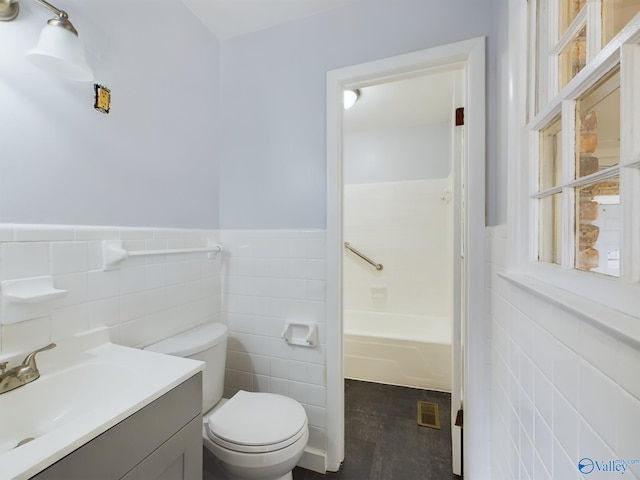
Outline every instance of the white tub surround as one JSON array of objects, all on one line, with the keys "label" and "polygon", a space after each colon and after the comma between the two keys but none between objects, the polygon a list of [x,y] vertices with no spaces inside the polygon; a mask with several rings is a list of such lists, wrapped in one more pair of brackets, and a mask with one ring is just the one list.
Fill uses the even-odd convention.
[{"label": "white tub surround", "polygon": [[378,183],[345,185],[344,238],[355,248],[384,266],[384,270],[378,271],[351,252],[344,249],[343,277],[344,301],[345,310],[365,311],[451,317],[453,301],[453,205],[443,200],[445,189],[451,185],[452,180],[448,178]]},{"label": "white tub surround", "polygon": [[452,372],[453,279],[453,205],[445,200],[445,191],[452,182],[451,178],[427,179],[345,185],[344,235],[352,245],[384,266],[383,270],[377,270],[346,249],[343,256],[344,326],[344,365],[346,377],[356,379],[451,392]]},{"label": "white tub surround", "polygon": [[[346,249],[343,257],[344,325],[344,360],[345,376],[349,378],[450,392],[452,379],[453,272],[453,205],[445,200],[445,191],[452,183],[452,178],[432,178],[427,179],[345,185],[344,237],[354,246],[384,266],[382,270],[376,270]],[[440,154],[447,158],[447,151]]]},{"label": "white tub surround", "polygon": [[451,322],[445,317],[432,317],[413,315],[389,314],[361,311],[344,311],[344,363],[345,377],[360,380],[403,386],[450,392],[452,376],[451,359],[452,352],[451,339]]}]

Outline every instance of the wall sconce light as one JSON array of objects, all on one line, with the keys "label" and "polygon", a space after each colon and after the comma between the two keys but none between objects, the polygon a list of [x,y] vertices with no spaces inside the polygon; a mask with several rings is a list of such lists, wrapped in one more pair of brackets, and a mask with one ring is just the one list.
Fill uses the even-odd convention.
[{"label": "wall sconce light", "polygon": [[[75,81],[93,81],[93,72],[86,62],[82,43],[75,28],[68,19],[67,13],[57,8],[44,0],[35,0],[54,13],[56,17],[49,20],[41,32],[37,45],[27,52],[27,58],[35,65],[53,74]],[[10,21],[17,17],[19,10],[18,0],[0,0],[0,21]]]},{"label": "wall sconce light", "polygon": [[345,90],[343,93],[343,100],[344,110],[349,109],[355,105],[360,96],[360,89],[355,89],[353,90]]}]

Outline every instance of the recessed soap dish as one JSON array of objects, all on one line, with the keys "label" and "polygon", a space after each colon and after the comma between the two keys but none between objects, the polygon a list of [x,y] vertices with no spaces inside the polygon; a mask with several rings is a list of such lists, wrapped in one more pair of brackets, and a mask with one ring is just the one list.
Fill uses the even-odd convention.
[{"label": "recessed soap dish", "polygon": [[53,283],[53,278],[50,276],[44,276],[13,280],[8,280],[0,282],[2,293],[2,314],[0,317],[0,323],[5,324],[10,324],[44,316],[49,315],[53,308],[52,301],[64,297],[68,292],[64,290],[54,288]]}]

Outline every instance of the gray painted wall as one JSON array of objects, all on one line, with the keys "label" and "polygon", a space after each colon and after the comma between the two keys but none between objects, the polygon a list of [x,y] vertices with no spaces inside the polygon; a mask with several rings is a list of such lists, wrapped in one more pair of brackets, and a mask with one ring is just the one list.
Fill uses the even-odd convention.
[{"label": "gray painted wall", "polygon": [[514,86],[510,84],[508,68],[508,30],[509,0],[493,0],[495,12],[496,32],[496,56],[497,60],[496,71],[496,92],[500,92],[495,98],[496,117],[495,134],[496,147],[495,154],[489,163],[487,172],[488,180],[488,200],[490,207],[490,225],[499,225],[507,223],[508,155],[507,137],[508,127],[508,115],[509,103],[513,101],[513,94]]},{"label": "gray painted wall", "polygon": [[[493,0],[371,0],[224,42],[222,46],[179,1],[157,0],[151,15],[148,3],[119,0],[68,1],[65,6],[85,43],[98,81],[112,90],[112,111],[108,116],[94,112],[92,84],[75,84],[48,76],[26,62],[23,54],[33,45],[49,13],[36,3],[22,2],[19,20],[1,25],[0,34],[0,128],[3,141],[0,153],[0,222],[21,223],[224,228],[325,228],[326,217],[325,77],[329,70],[484,35],[488,36],[488,223],[496,223],[498,177],[495,156],[495,46]],[[115,22],[103,21],[119,9],[128,11]]]},{"label": "gray painted wall", "polygon": [[97,82],[109,87],[112,93],[112,112],[106,116],[93,110],[93,87],[91,83],[74,83],[50,76],[28,63],[24,55],[36,42],[40,30],[52,14],[35,2],[21,2],[21,13],[17,20],[0,25],[0,209],[0,222],[21,223],[193,227],[218,228],[218,143],[219,45],[214,36],[178,1],[135,2],[122,0],[93,0],[86,2],[68,0],[59,6],[67,10],[89,52],[88,61],[93,66]]},{"label": "gray painted wall", "polygon": [[410,127],[389,128],[345,133],[343,139],[344,159],[343,157],[344,184],[355,184],[445,178],[451,173],[451,126],[449,121],[435,124]]},{"label": "gray painted wall", "polygon": [[495,221],[495,168],[493,164],[496,130],[494,101],[495,93],[495,46],[493,0],[450,0],[446,2],[419,0],[371,0],[224,42],[221,51],[223,140],[220,227],[225,228],[326,228],[326,71],[480,36],[488,36],[488,159],[490,176],[488,182],[490,223]]}]

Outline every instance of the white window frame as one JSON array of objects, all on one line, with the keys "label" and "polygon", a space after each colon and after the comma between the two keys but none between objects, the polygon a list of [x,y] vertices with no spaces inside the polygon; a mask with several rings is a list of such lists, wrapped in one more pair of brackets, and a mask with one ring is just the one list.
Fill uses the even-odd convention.
[{"label": "white window frame", "polygon": [[[600,14],[594,9],[600,8],[600,0],[587,0],[587,5],[571,24],[568,33],[557,42],[552,41],[557,32],[547,31],[540,40],[536,38],[538,2],[558,6],[558,0],[530,0],[515,7],[510,19],[518,22],[510,28],[521,28],[518,33],[520,57],[526,57],[512,67],[514,76],[528,86],[515,91],[518,106],[510,112],[515,122],[510,121],[510,156],[520,158],[515,173],[510,174],[511,186],[509,193],[510,208],[512,273],[525,275],[547,291],[553,287],[633,317],[640,318],[640,93],[629,86],[640,84],[640,14],[636,15],[604,48],[600,49],[600,26],[587,30],[587,65],[558,92],[555,83],[557,61],[540,55],[534,47],[536,40],[542,42],[543,47],[554,45],[553,51],[560,51],[588,19]],[[563,138],[573,138],[575,124],[573,115],[575,100],[620,63],[621,121],[621,138],[619,167],[621,198],[621,269],[619,278],[577,270],[573,266],[574,255],[571,223],[566,221],[561,265],[538,262],[538,218],[537,214],[539,130],[549,124],[562,110]],[[575,163],[572,148],[563,154],[564,178],[572,177]],[[568,202],[569,192],[564,192],[563,205],[563,218],[573,219],[573,201]],[[536,86],[542,79],[544,83],[536,92]],[[557,26],[557,21],[549,23]]]}]

